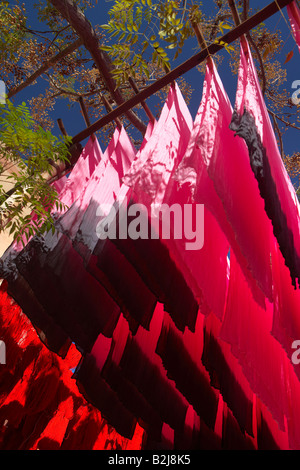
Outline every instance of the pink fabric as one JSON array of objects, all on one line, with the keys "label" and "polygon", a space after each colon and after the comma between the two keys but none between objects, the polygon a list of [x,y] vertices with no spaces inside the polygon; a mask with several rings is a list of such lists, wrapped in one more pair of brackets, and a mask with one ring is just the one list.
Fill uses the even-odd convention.
[{"label": "pink fabric", "polygon": [[[272,333],[277,340],[281,343],[286,351],[287,355],[291,358],[294,351],[292,348],[292,343],[300,338],[300,320],[299,316],[300,296],[300,290],[295,290],[291,283],[289,271],[285,264],[283,257],[276,242],[274,244],[272,255],[272,264],[274,288],[274,315],[272,329]],[[295,364],[295,372],[300,380],[300,373],[299,366]]]},{"label": "pink fabric", "polygon": [[295,40],[298,46],[300,53],[300,12],[298,7],[295,1],[287,5],[287,9],[289,20],[291,25]]},{"label": "pink fabric", "polygon": [[[300,383],[296,368],[290,363],[290,341],[297,338],[300,327],[298,319],[299,293],[293,290],[288,271],[273,235],[248,159],[247,149],[243,140],[235,137],[229,127],[232,109],[215,67],[208,66],[201,104],[194,124],[177,85],[172,87],[158,122],[149,124],[145,139],[137,155],[124,129],[116,130],[111,142],[103,155],[97,141],[90,140],[70,178],[62,182],[62,199],[70,208],[58,215],[58,231],[30,244],[18,261],[18,280],[24,303],[36,313],[34,301],[41,304],[42,313],[79,345],[85,354],[76,376],[86,394],[122,433],[132,435],[137,419],[148,430],[151,441],[170,449],[177,446],[182,434],[192,448],[248,448],[266,445],[270,433],[280,448],[300,447]],[[109,208],[126,196],[149,207],[157,203],[204,204],[204,247],[195,251],[186,250],[183,240],[159,240],[157,244],[99,242],[96,232],[98,206],[106,204]],[[268,146],[272,148],[274,137],[258,90],[252,62],[242,57],[236,107],[245,103],[252,109]],[[274,150],[272,167],[295,237],[299,213],[289,181]],[[252,413],[257,407],[256,418]]]},{"label": "pink fabric", "polygon": [[102,158],[102,151],[96,138],[94,141],[91,137],[87,143],[75,165],[61,192],[61,200],[65,205],[69,207],[77,198],[81,192],[87,184],[97,165]]},{"label": "pink fabric", "polygon": [[266,309],[262,309],[254,300],[245,279],[235,258],[231,254],[230,265],[230,275],[227,305],[226,311],[220,334],[220,338],[230,344],[232,352],[236,356],[249,383],[252,390],[271,413],[272,417],[277,423],[272,426],[280,439],[285,440],[284,434],[288,432],[289,445],[293,448],[299,448],[299,430],[296,424],[299,419],[299,391],[300,383],[289,356],[272,334],[273,324],[272,304],[266,304]]},{"label": "pink fabric", "polygon": [[[242,115],[245,109],[253,115],[263,146],[266,150],[272,178],[275,183],[281,209],[286,218],[286,227],[291,233],[293,240],[286,240],[286,242],[291,244],[290,249],[294,251],[296,269],[299,273],[300,266],[298,265],[300,254],[300,207],[298,199],[294,189],[281,158],[274,132],[262,94],[253,60],[247,43],[244,44],[247,46],[247,59],[243,47],[241,47],[241,61],[236,98],[235,108],[238,114]],[[281,228],[284,232],[285,227]]]},{"label": "pink fabric", "polygon": [[150,139],[143,149],[139,156],[133,163],[132,167],[123,180],[125,184],[131,187],[136,195],[136,200],[148,206],[152,204],[161,204],[165,197],[165,192],[175,165],[182,159],[189,139],[193,123],[190,113],[177,84],[170,88],[167,100],[163,108],[159,119],[154,128]]},{"label": "pink fabric", "polygon": [[[155,205],[159,208],[160,204],[165,203],[169,205],[178,204],[184,209],[184,204],[193,203],[190,189],[179,191],[173,178],[174,173],[190,147],[195,143],[191,134],[193,124],[186,105],[176,84],[176,88],[171,88],[166,105],[163,110],[149,142],[141,154],[141,158],[135,161],[130,171],[124,181],[132,188],[136,200],[145,204],[149,208]],[[192,290],[196,298],[207,304],[209,308],[214,310],[221,318],[223,314],[226,288],[227,255],[229,246],[222,232],[217,226],[217,222],[209,209],[205,207],[204,222],[204,244],[202,248],[195,251],[187,251],[184,245],[187,240],[160,240],[168,248],[170,257],[183,274],[188,285]],[[220,295],[215,297],[213,284],[218,284],[220,291]],[[152,226],[157,228],[159,223],[157,218],[153,217]],[[180,128],[180,141],[178,134]],[[165,277],[169,276],[166,271]]]},{"label": "pink fabric", "polygon": [[246,145],[241,139],[235,138],[233,133],[229,128],[232,115],[232,108],[217,71],[213,63],[207,65],[202,100],[196,117],[192,134],[188,149],[176,176],[181,183],[187,182],[192,187],[195,200],[199,203],[203,202],[213,213],[220,227],[224,232],[231,247],[238,259],[255,293],[256,283],[266,296],[272,300],[272,286],[271,271],[269,262],[271,249],[271,225],[265,215],[263,202],[260,196],[255,179],[249,166],[249,157]]},{"label": "pink fabric", "polygon": [[[174,266],[168,257],[161,240],[132,240],[128,239],[99,241],[95,247],[92,240],[82,240],[82,244],[89,245],[94,250],[93,255],[98,261],[92,259],[88,267],[95,277],[100,276],[99,280],[104,281],[103,272],[110,283],[106,288],[113,289],[113,283],[119,285],[123,277],[122,287],[123,295],[127,295],[127,301],[132,288],[139,291],[135,284],[141,279],[172,314],[182,324],[183,329],[186,322],[192,327],[197,311],[197,304],[179,271]],[[149,211],[163,202],[171,203],[168,194],[170,177],[175,166],[183,156],[189,138],[192,125],[192,119],[178,87],[174,85],[170,90],[158,122],[156,123],[149,139],[134,161],[130,170],[123,179],[124,183],[116,197],[116,203],[122,202],[122,198],[127,197],[127,201],[144,204]],[[119,272],[109,272],[109,265],[104,261],[109,249],[110,253],[107,258],[114,256],[114,260],[119,266]],[[175,293],[173,287],[176,282],[180,283]],[[90,224],[86,224],[86,233],[90,233]],[[185,303],[186,313],[182,315],[182,308]],[[161,256],[164,256],[164,263],[161,262]],[[101,202],[105,200],[103,195]],[[172,299],[176,296],[176,302]],[[113,295],[117,294],[115,289]]]}]

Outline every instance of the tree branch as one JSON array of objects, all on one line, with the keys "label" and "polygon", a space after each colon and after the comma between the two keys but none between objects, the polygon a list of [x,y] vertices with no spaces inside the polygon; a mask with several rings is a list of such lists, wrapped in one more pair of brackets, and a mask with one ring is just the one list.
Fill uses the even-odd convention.
[{"label": "tree branch", "polygon": [[291,127],[296,129],[299,130],[300,130],[300,127],[297,126],[287,121],[286,121],[277,114],[276,114],[272,111],[268,109],[268,112],[276,116],[277,119],[284,123],[287,127]]},{"label": "tree branch", "polygon": [[[89,52],[93,58],[96,66],[100,73],[110,94],[117,104],[119,105],[123,103],[124,99],[120,90],[116,87],[116,83],[111,74],[112,67],[112,63],[107,55],[99,48],[99,41],[95,32],[92,26],[83,13],[78,7],[69,0],[49,0],[52,4],[60,13],[63,17],[72,27],[82,40],[85,47]],[[130,122],[143,134],[146,132],[146,124],[131,110],[127,110],[126,115]]]},{"label": "tree branch", "polygon": [[64,49],[60,52],[48,60],[37,70],[29,77],[22,83],[16,87],[11,89],[8,93],[8,99],[15,95],[31,84],[40,76],[45,72],[57,62],[74,51],[82,44],[82,40],[79,38]]}]

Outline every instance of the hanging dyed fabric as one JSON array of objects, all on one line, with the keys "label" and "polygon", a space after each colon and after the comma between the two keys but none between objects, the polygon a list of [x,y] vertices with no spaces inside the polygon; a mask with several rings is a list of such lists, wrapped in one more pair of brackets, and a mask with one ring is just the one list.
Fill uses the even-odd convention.
[{"label": "hanging dyed fabric", "polygon": [[[93,275],[106,285],[112,296],[117,297],[123,313],[148,329],[151,319],[151,310],[140,309],[134,299],[137,295],[145,299],[142,293],[146,286],[154,295],[155,299],[162,303],[182,329],[187,324],[190,328],[194,327],[198,306],[192,292],[160,239],[151,237],[151,207],[160,205],[164,201],[169,179],[174,167],[183,154],[189,138],[192,121],[190,114],[177,86],[172,86],[169,93],[160,117],[153,130],[151,136],[123,180],[123,184],[116,200],[119,205],[118,222],[114,216],[111,220],[104,219],[103,224],[109,223],[109,229],[119,231],[123,216],[128,217],[123,227],[126,233],[116,236],[100,237],[94,249],[87,268]],[[139,208],[143,208],[139,218],[141,225],[146,224],[146,237],[137,238],[130,235],[130,227],[135,223],[136,213],[132,214],[130,209],[136,209],[133,204],[139,204]],[[119,271],[114,270],[110,260],[119,265]]]},{"label": "hanging dyed fabric", "polygon": [[85,401],[80,393],[72,376],[71,370],[78,364],[81,356],[75,346],[71,346],[66,357],[62,359],[50,351],[43,345],[30,322],[19,307],[7,293],[7,283],[3,281],[0,291],[0,338],[6,343],[6,364],[0,364],[0,446],[2,450],[37,450],[80,449],[84,450],[101,449],[121,449],[141,448],[143,431],[140,427],[136,427],[133,440],[129,441],[120,436],[102,417],[100,411]]},{"label": "hanging dyed fabric", "polygon": [[298,6],[297,5],[296,1],[293,1],[293,2],[287,5],[287,10],[289,19],[292,29],[295,40],[298,46],[300,53],[300,11]]},{"label": "hanging dyed fabric", "polygon": [[230,127],[234,131],[236,136],[242,137],[245,141],[249,150],[250,165],[257,181],[260,193],[264,201],[266,212],[273,225],[273,230],[286,264],[289,269],[292,282],[295,288],[298,284],[300,276],[300,213],[298,200],[280,155],[272,126],[260,87],[256,71],[248,45],[245,40],[241,49],[241,58],[235,107]]},{"label": "hanging dyed fabric", "polygon": [[[254,296],[263,300],[263,294],[272,300],[272,277],[270,265],[271,241],[271,226],[265,215],[263,203],[257,189],[257,184],[249,166],[249,159],[246,144],[240,139],[235,139],[233,134],[229,127],[232,115],[232,108],[213,61],[207,63],[202,100],[196,118],[189,146],[184,158],[176,173],[176,177],[181,184],[187,183],[191,186],[195,202],[204,203],[206,208],[210,209],[227,238],[231,248],[234,252],[252,288]],[[205,238],[205,244],[210,242]]]}]

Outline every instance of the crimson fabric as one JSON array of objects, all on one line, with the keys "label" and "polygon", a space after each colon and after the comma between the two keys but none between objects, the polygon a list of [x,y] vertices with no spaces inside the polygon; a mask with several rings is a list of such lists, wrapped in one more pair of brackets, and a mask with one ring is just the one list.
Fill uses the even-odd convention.
[{"label": "crimson fabric", "polygon": [[298,46],[300,53],[300,12],[295,0],[293,2],[287,5],[287,10],[289,19],[292,29],[295,40]]},{"label": "crimson fabric", "polygon": [[[271,201],[279,210],[270,212],[255,170],[252,149],[247,140],[236,137],[230,128],[246,107],[246,125],[255,123],[255,145],[260,139],[264,148],[274,150],[274,138],[257,85],[252,59],[242,51],[236,107],[233,120],[231,106],[214,65],[208,65],[201,104],[194,123],[177,85],[172,86],[159,120],[150,124],[139,152],[134,149],[124,129],[117,129],[104,154],[96,141],[90,140],[72,173],[56,188],[69,208],[57,213],[56,233],[31,239],[24,249],[12,245],[2,260],[2,275],[6,279],[0,299],[10,313],[1,317],[3,339],[9,345],[12,363],[3,372],[0,393],[3,448],[64,449],[144,448],[149,449],[237,449],[300,448],[300,384],[296,366],[290,362],[290,341],[296,338],[299,330],[298,314],[299,297],[291,282],[296,280],[297,227],[299,216],[295,195],[276,153],[271,162],[267,151],[263,154],[279,194]],[[121,215],[124,196],[126,212],[135,204],[144,204],[148,210],[174,204],[204,205],[204,246],[197,250],[186,250],[185,239],[138,239],[122,238],[98,240],[98,224],[116,207]],[[276,230],[283,213],[294,242],[295,251],[284,252]],[[142,213],[150,230],[158,230],[159,219]],[[7,297],[6,284],[22,311]],[[134,218],[128,216],[127,229]],[[39,333],[38,338],[28,318]],[[22,348],[22,360],[17,359]]]},{"label": "crimson fabric", "polygon": [[75,346],[71,346],[66,357],[62,360],[43,345],[29,321],[20,308],[7,293],[7,286],[5,282],[1,285],[0,296],[0,336],[6,346],[6,364],[0,365],[0,423],[1,427],[0,436],[0,446],[2,450],[21,450],[96,449],[141,448],[143,432],[138,426],[131,442],[118,434],[102,417],[100,412],[84,400],[77,388],[70,369],[76,367],[81,356]]}]

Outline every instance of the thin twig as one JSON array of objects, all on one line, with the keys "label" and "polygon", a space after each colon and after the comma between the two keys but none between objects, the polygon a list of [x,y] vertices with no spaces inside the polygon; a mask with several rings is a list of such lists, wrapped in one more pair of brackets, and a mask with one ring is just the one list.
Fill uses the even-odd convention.
[{"label": "thin twig", "polygon": [[271,111],[268,112],[271,114],[275,129],[276,129],[280,144],[280,148],[281,158],[284,159],[284,153],[282,137],[277,121],[275,113],[274,113]]}]

